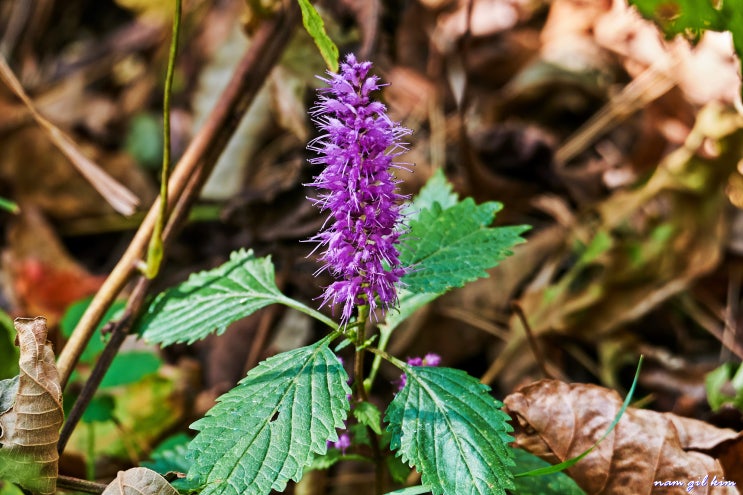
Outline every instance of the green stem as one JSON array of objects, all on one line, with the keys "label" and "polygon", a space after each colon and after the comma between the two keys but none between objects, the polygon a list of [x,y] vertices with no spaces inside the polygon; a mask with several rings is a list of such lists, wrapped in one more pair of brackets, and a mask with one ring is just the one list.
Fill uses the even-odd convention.
[{"label": "green stem", "polygon": [[366,335],[365,329],[367,320],[369,313],[369,305],[361,305],[358,309],[358,313],[355,344],[356,348],[354,367],[354,384],[357,401],[367,401],[367,393],[364,382],[364,370],[363,366],[364,356],[366,350],[364,347]]},{"label": "green stem", "polygon": [[[369,376],[364,383],[368,391],[371,389],[378,373],[379,368],[381,364],[382,356],[375,353],[374,358]],[[393,331],[386,331],[382,328],[380,328],[380,335],[378,345],[378,349],[383,352],[385,351]]]},{"label": "green stem", "polygon": [[92,422],[86,424],[87,441],[86,448],[86,476],[89,481],[95,481],[95,424]]},{"label": "green stem", "polygon": [[320,312],[309,307],[289,297],[281,298],[279,302],[286,306],[289,307],[314,318],[325,324],[333,330],[335,331],[339,329],[338,324]]},{"label": "green stem", "polygon": [[175,63],[179,38],[182,7],[182,0],[175,0],[175,11],[173,21],[172,34],[164,90],[163,115],[163,158],[161,174],[160,201],[158,214],[148,248],[147,259],[144,273],[147,278],[151,279],[157,276],[163,256],[163,245],[162,236],[167,216],[168,181],[171,158],[170,112]]},{"label": "green stem", "polygon": [[402,361],[389,354],[383,350],[373,347],[369,347],[366,349],[373,353],[377,357],[381,359],[385,359],[395,366],[404,371],[410,366]]}]

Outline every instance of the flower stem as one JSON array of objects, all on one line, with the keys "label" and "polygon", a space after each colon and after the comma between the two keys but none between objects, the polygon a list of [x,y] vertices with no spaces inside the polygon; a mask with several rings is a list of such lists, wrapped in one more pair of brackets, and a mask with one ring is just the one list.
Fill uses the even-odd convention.
[{"label": "flower stem", "polygon": [[354,376],[354,383],[356,398],[359,401],[367,401],[367,395],[364,383],[364,359],[365,351],[366,323],[369,313],[369,305],[362,305],[358,307],[358,314],[356,332],[356,338],[355,347],[356,345]]},{"label": "flower stem", "polygon": [[148,249],[144,273],[147,278],[152,279],[158,274],[163,256],[163,242],[162,237],[168,213],[168,183],[171,160],[170,109],[176,57],[179,38],[182,9],[182,0],[175,0],[175,11],[173,21],[172,34],[164,90],[163,117],[163,157],[161,173],[161,180],[159,210]]}]

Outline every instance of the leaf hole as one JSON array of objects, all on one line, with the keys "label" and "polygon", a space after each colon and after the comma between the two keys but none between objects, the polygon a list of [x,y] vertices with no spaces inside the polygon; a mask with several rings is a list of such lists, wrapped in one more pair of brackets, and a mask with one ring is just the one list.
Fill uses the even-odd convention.
[{"label": "leaf hole", "polygon": [[269,421],[269,422],[273,422],[277,420],[279,415],[279,411],[276,411],[273,415]]}]

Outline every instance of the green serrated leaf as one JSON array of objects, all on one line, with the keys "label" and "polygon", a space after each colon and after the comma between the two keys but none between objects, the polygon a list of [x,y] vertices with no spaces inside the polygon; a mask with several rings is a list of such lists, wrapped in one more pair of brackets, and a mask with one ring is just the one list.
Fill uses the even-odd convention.
[{"label": "green serrated leaf", "polygon": [[416,467],[422,476],[422,483],[431,488],[433,495],[489,495],[506,494],[505,490],[514,487],[513,474],[509,468],[513,466],[512,453],[508,445],[513,439],[508,433],[511,429],[508,416],[499,409],[503,406],[488,394],[489,388],[461,370],[447,368],[406,366],[404,370],[407,376],[406,384],[389,406],[386,417],[392,437],[389,448],[398,451],[403,460]]},{"label": "green serrated leaf", "polygon": [[[514,481],[516,488],[515,492],[519,495],[585,495],[585,492],[576,484],[574,480],[562,472],[540,476],[526,477],[516,477]],[[549,466],[549,463],[532,454],[520,449],[513,449],[515,466],[510,469],[514,474],[520,472],[533,470]]]},{"label": "green serrated leaf", "polygon": [[338,441],[337,429],[343,427],[349,407],[347,396],[351,392],[347,383],[348,377],[340,361],[328,347],[328,338],[316,344],[280,354],[265,361],[248,373],[238,386],[220,398],[218,404],[209,411],[208,415],[190,426],[200,432],[189,446],[189,459],[194,462],[188,474],[189,479],[205,485],[201,495],[252,495],[267,494],[272,490],[282,491],[289,479],[299,480],[305,467],[311,463],[316,454],[326,454],[328,441]]},{"label": "green serrated leaf", "polygon": [[342,452],[337,449],[329,449],[325,454],[317,456],[314,458],[306,470],[323,470],[328,469],[340,461],[342,457]]},{"label": "green serrated leaf", "polygon": [[432,208],[434,203],[438,203],[441,208],[445,210],[456,205],[458,198],[458,194],[454,193],[452,185],[446,178],[442,170],[438,168],[436,171],[421,189],[412,202],[406,205],[402,212],[409,220],[414,220],[421,211]]},{"label": "green serrated leaf", "polygon": [[215,269],[194,274],[185,282],[160,294],[150,306],[141,323],[139,332],[145,340],[166,345],[183,342],[190,343],[204,338],[214,332],[221,335],[229,324],[273,303],[289,304],[295,302],[282,294],[275,285],[273,265],[269,257],[256,258],[252,251],[240,250],[232,253],[229,261]]},{"label": "green serrated leaf", "polygon": [[525,240],[520,236],[529,226],[517,226],[490,228],[496,212],[501,209],[500,203],[492,202],[476,205],[472,198],[468,198],[444,210],[437,201],[430,209],[422,210],[418,217],[410,222],[410,231],[401,243],[401,265],[413,267],[412,271],[404,276],[402,280],[407,290],[414,293],[426,293],[441,294],[452,288],[459,287],[478,278],[487,277],[486,270],[497,265],[499,261],[511,254],[510,248]]},{"label": "green serrated leaf", "polygon": [[421,292],[417,293],[412,292],[404,288],[398,289],[398,307],[388,312],[384,323],[379,326],[381,335],[380,340],[387,334],[391,334],[393,330],[409,317],[416,311],[441,295],[440,293]]},{"label": "green serrated leaf", "polygon": [[348,430],[351,435],[353,440],[352,443],[354,445],[365,445],[371,447],[371,437],[368,430],[366,426],[362,424],[357,423],[349,426]]},{"label": "green serrated leaf", "polygon": [[304,27],[313,39],[328,67],[333,72],[337,72],[339,67],[338,59],[339,57],[339,52],[337,47],[327,34],[325,28],[323,20],[309,0],[298,0],[301,10]]},{"label": "green serrated leaf", "polygon": [[374,404],[367,402],[361,402],[356,404],[353,411],[354,417],[362,424],[368,427],[378,435],[382,435],[381,422],[381,412]]}]

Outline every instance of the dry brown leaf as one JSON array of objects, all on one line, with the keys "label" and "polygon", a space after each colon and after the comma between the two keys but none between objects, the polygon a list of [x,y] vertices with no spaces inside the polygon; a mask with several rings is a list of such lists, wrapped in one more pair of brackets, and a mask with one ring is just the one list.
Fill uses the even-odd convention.
[{"label": "dry brown leaf", "polygon": [[58,462],[57,443],[63,419],[62,396],[54,355],[50,343],[46,340],[47,334],[46,319],[42,317],[32,318],[16,318],[15,323],[20,350],[20,373],[17,379],[17,390],[14,397],[9,397],[8,390],[14,390],[16,386],[12,381],[0,381],[0,478],[14,482],[31,491],[42,494],[51,494],[55,492],[58,473]]},{"label": "dry brown leaf", "polygon": [[136,467],[123,471],[119,471],[117,477],[107,486],[102,495],[177,495],[178,491],[171,485],[159,474],[149,469],[141,467]]},{"label": "dry brown leaf", "polygon": [[[708,452],[719,445],[741,437],[734,430],[717,428],[701,421],[653,411],[628,408],[615,428],[592,452],[567,471],[588,494],[611,494],[624,493],[636,495],[656,493],[737,494],[736,486],[712,486],[713,482],[730,481],[734,473],[730,470],[726,472],[721,462]],[[561,462],[579,455],[596,443],[607,430],[622,406],[622,400],[616,392],[592,384],[569,384],[554,380],[540,380],[505,398],[506,409],[514,421],[516,445],[552,463]],[[665,482],[681,483],[676,486],[658,486]]]}]

